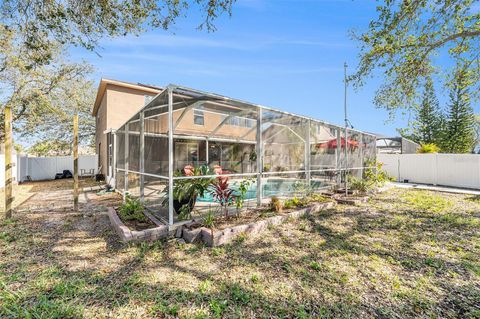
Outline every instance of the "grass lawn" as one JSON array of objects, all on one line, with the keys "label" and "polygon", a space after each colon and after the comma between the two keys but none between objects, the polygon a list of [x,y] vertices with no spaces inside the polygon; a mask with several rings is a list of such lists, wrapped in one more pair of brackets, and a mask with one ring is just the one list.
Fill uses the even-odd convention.
[{"label": "grass lawn", "polygon": [[469,196],[413,190],[393,189],[357,207],[341,206],[269,229],[264,237],[242,237],[233,244],[218,248],[207,248],[200,245],[180,245],[173,241],[124,246],[118,243],[102,207],[119,199],[91,194],[79,214],[63,210],[19,212],[15,219],[1,223],[0,231],[0,318],[297,318],[480,318],[480,199]]}]

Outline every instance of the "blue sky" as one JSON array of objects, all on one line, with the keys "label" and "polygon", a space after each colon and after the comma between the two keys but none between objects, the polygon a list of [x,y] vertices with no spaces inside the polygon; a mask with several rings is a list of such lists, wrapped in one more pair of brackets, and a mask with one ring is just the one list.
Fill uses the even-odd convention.
[{"label": "blue sky", "polygon": [[[75,59],[84,59],[96,66],[95,81],[103,77],[163,86],[169,83],[174,83],[241,99],[287,111],[309,116],[337,124],[343,124],[343,62],[347,62],[352,73],[357,62],[358,49],[349,35],[350,30],[364,30],[375,15],[375,1],[362,0],[239,0],[233,9],[232,17],[225,16],[217,20],[218,31],[211,33],[195,30],[201,19],[197,12],[190,13],[188,18],[179,20],[171,31],[155,30],[136,36],[103,41],[98,53],[102,56],[80,49],[74,49],[71,56]],[[396,135],[396,128],[404,126],[407,119],[400,116],[392,122],[386,123],[388,116],[386,112],[375,108],[372,103],[374,93],[380,82],[376,78],[358,92],[349,89],[349,118],[356,129],[391,135]]]}]

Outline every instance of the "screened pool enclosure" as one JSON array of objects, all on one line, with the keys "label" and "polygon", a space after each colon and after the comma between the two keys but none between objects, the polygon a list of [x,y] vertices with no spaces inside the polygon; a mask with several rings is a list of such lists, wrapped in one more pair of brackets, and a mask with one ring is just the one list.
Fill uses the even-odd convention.
[{"label": "screened pool enclosure", "polygon": [[[283,198],[303,195],[308,192],[321,192],[341,184],[348,174],[361,178],[370,160],[375,158],[376,139],[373,135],[353,130],[349,130],[317,120],[288,113],[230,98],[174,85],[170,85],[161,93],[155,97],[119,129],[113,132],[112,180],[117,190],[130,196],[140,198],[149,212],[165,223],[171,225],[191,217],[218,210],[219,205],[212,191],[212,184],[219,180],[226,181],[233,194],[243,194],[244,207],[254,207],[274,196]],[[190,192],[191,188],[203,191]]]}]

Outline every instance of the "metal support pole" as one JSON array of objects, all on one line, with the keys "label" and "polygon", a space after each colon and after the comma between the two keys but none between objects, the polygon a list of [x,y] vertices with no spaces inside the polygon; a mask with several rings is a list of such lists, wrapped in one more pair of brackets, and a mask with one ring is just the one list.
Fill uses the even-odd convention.
[{"label": "metal support pole", "polygon": [[360,134],[360,141],[359,146],[360,144],[360,150],[361,166],[362,167],[361,172],[361,177],[363,180],[364,174],[363,176],[365,164],[364,157],[364,147],[363,140],[364,142],[363,134]]},{"label": "metal support pole", "polygon": [[205,149],[206,155],[206,163],[208,167],[210,163],[209,158],[209,140],[207,137],[205,147],[207,148]]},{"label": "metal support pole", "polygon": [[12,204],[13,200],[12,193],[12,121],[11,106],[5,106],[4,120],[5,134],[5,171],[5,218],[7,219],[12,217]]},{"label": "metal support pole", "polygon": [[[145,166],[144,159],[145,161],[144,154],[144,144],[145,146],[144,139],[144,113],[143,111],[139,113],[140,125],[140,137],[139,135],[140,141],[139,167],[140,173],[145,173],[144,164]],[[145,176],[142,174],[140,176],[140,200],[143,204],[144,202],[144,188]]]},{"label": "metal support pole", "polygon": [[174,210],[173,203],[173,182],[174,184],[173,177],[173,160],[174,162],[173,153],[173,115],[172,117],[173,111],[173,91],[171,87],[168,87],[168,179],[169,177],[168,192],[169,196],[168,201],[169,205],[168,209],[169,219],[169,225],[173,225],[174,220],[173,219]]},{"label": "metal support pole", "polygon": [[305,162],[306,178],[308,187],[312,186],[311,185],[311,159],[310,161],[311,153],[311,146],[310,142],[311,136],[310,138],[311,132],[311,122],[309,118],[307,121],[306,139],[305,144]]},{"label": "metal support pole", "polygon": [[129,176],[128,172],[129,168],[129,123],[125,123],[125,149],[124,160],[125,166],[124,179],[124,184],[123,201],[125,201],[126,193],[127,195],[129,185],[128,180],[128,176]]},{"label": "metal support pole", "polygon": [[345,61],[344,66],[344,103],[345,125],[345,175],[344,179],[345,189],[345,196],[348,196],[348,183],[347,179],[348,175],[348,127],[347,106],[347,84],[348,86],[347,79],[347,64]]},{"label": "metal support pole", "polygon": [[79,113],[75,112],[73,120],[73,136],[73,157],[74,163],[73,167],[74,173],[74,211],[78,211],[79,193],[78,165],[78,114]]},{"label": "metal support pole", "polygon": [[256,147],[257,157],[257,204],[259,207],[262,203],[263,193],[262,177],[264,157],[263,151],[262,128],[262,108],[258,106],[257,111],[257,128],[256,137],[257,143]]},{"label": "metal support pole", "polygon": [[112,187],[115,188],[116,188],[116,181],[117,171],[116,173],[117,165],[117,151],[118,147],[117,142],[117,136],[116,132],[112,132],[113,139],[113,143],[112,152],[113,152],[112,157],[113,155],[112,163],[113,167],[112,171],[113,177],[113,183]]},{"label": "metal support pole", "polygon": [[[336,150],[336,169],[340,171],[340,173],[336,178],[336,183],[339,183],[337,184],[338,186],[341,182],[341,175],[342,177],[341,170],[342,166],[341,157],[342,152],[341,143],[341,130],[340,128],[336,129],[337,146],[335,152]],[[339,178],[340,176],[340,180]]]}]

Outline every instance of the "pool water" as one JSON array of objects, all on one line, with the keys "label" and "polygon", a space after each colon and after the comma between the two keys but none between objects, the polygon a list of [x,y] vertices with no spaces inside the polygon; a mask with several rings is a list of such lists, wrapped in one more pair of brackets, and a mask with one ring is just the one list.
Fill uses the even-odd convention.
[{"label": "pool water", "polygon": [[[301,192],[302,187],[305,188],[305,183],[298,180],[292,179],[265,179],[263,182],[263,191],[264,197],[279,196],[293,196],[297,193]],[[254,180],[250,185],[247,191],[245,198],[247,200],[255,199],[257,196],[257,184]],[[198,197],[197,200],[199,202],[214,202],[212,193],[206,191],[203,197]],[[234,181],[230,184],[230,188],[234,190],[234,195],[240,195],[238,190],[240,181]],[[311,185],[313,189],[320,188],[327,185],[319,181],[311,181]]]}]

